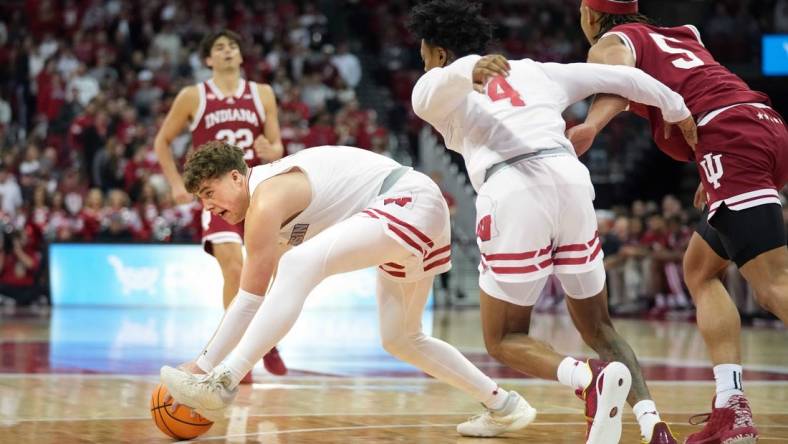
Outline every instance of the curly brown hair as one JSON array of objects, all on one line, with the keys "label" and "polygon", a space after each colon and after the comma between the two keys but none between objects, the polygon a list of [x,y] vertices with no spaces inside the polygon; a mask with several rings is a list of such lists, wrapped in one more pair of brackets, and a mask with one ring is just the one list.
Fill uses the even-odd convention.
[{"label": "curly brown hair", "polygon": [[247,166],[243,157],[243,151],[237,147],[221,141],[210,141],[198,147],[188,158],[184,169],[183,178],[186,190],[191,193],[196,193],[205,181],[218,178],[229,172],[236,170],[243,174],[247,173]]}]

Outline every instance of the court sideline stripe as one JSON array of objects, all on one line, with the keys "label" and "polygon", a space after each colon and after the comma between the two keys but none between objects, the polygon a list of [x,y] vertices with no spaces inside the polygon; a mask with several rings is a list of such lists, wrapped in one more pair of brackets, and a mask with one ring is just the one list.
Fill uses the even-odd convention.
[{"label": "court sideline stripe", "polygon": [[[271,378],[269,382],[252,384],[258,386],[274,385],[283,386],[290,382],[302,381],[329,382],[341,382],[351,380],[355,382],[394,381],[401,381],[413,384],[445,384],[427,376],[411,376],[407,377],[389,376],[359,376],[349,375],[327,376],[279,376]],[[155,384],[159,382],[159,377],[155,374],[140,375],[136,374],[80,374],[68,373],[64,374],[50,373],[0,373],[0,381],[7,379],[31,378],[41,379],[54,377],[61,378],[104,379],[115,380],[122,379],[145,380]],[[547,386],[552,385],[558,386],[556,382],[532,378],[498,378],[507,385]],[[648,385],[669,385],[714,386],[714,380],[676,380],[648,381]],[[788,385],[788,380],[745,380],[745,386],[779,386]],[[783,370],[788,374],[788,369]]]},{"label": "court sideline stripe", "polygon": [[[479,412],[469,412],[415,413],[301,413],[279,414],[250,414],[245,416],[249,418],[306,417],[339,417],[343,416],[354,417],[405,417],[412,416],[416,417],[443,416],[469,416]],[[9,418],[5,420],[16,423],[33,422],[96,421],[137,420],[151,420],[151,415],[144,416],[91,418],[33,418],[17,419]],[[543,425],[587,425],[587,422],[546,422],[537,420],[528,427]],[[758,424],[757,428],[765,428],[788,429],[788,425],[768,425]],[[661,412],[662,415],[689,415],[695,412]],[[541,415],[560,415],[565,414],[558,412],[546,412]],[[637,422],[621,421],[625,425],[638,425]],[[764,415],[777,415],[784,414],[783,412],[771,412]],[[411,427],[417,425],[394,425],[398,427]],[[669,421],[669,424],[684,424],[681,422]],[[236,435],[240,437],[249,435]],[[578,415],[583,414],[579,410]]]},{"label": "court sideline stripe", "polygon": [[[394,429],[421,428],[433,428],[456,427],[456,424],[431,424],[413,424],[409,425],[401,424],[377,425],[338,427],[310,428],[269,431],[241,434],[237,434],[206,437],[181,442],[198,442],[222,440],[260,436],[272,436],[289,434],[346,431],[361,430]],[[584,426],[588,424],[584,422],[533,422],[527,428],[542,426]],[[788,428],[788,426],[764,426],[759,424],[758,428]],[[637,422],[622,422],[623,425],[637,425]]]}]

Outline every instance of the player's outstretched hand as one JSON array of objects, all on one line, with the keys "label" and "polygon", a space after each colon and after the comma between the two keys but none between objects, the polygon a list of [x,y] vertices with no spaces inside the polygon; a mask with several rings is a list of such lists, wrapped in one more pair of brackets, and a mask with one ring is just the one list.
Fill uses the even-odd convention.
[{"label": "player's outstretched hand", "polygon": [[472,75],[474,89],[478,92],[483,92],[484,86],[491,77],[501,76],[505,77],[509,75],[510,66],[508,61],[504,56],[497,54],[490,54],[492,55],[487,55],[478,60],[474,67]]},{"label": "player's outstretched hand", "polygon": [[703,185],[701,182],[695,194],[693,204],[696,209],[702,210],[704,205],[706,204],[707,196],[703,189]]},{"label": "player's outstretched hand", "polygon": [[664,136],[666,140],[670,137],[673,125],[678,126],[682,133],[684,138],[689,146],[694,150],[698,140],[696,123],[691,115],[682,121],[666,123],[664,129]]},{"label": "player's outstretched hand", "polygon": [[585,123],[581,123],[567,130],[566,135],[574,147],[577,156],[583,155],[592,145],[597,133],[596,129],[592,125]]}]

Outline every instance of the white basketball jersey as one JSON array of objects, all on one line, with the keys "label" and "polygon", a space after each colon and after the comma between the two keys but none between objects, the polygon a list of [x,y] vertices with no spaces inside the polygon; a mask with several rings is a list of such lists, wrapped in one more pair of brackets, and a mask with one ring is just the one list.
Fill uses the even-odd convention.
[{"label": "white basketball jersey", "polygon": [[249,187],[251,195],[259,184],[272,177],[296,169],[303,171],[310,181],[312,196],[307,208],[280,230],[280,238],[290,246],[295,246],[312,237],[323,230],[361,211],[374,201],[379,192],[384,179],[394,170],[402,166],[396,161],[363,149],[341,146],[323,146],[307,149],[268,164],[253,167],[250,172]]},{"label": "white basketball jersey", "polygon": [[499,76],[489,80],[483,94],[473,91],[472,71],[481,56],[471,55],[457,60],[445,68],[434,68],[420,78],[413,90],[412,100],[415,113],[438,130],[444,138],[447,147],[463,155],[473,187],[478,191],[483,183],[486,170],[491,166],[504,160],[539,150],[562,147],[574,156],[574,149],[565,135],[565,123],[561,114],[568,106],[590,95],[602,92],[617,94],[641,103],[653,103],[662,110],[668,121],[674,122],[690,116],[681,96],[641,71],[630,67],[582,63],[565,65],[553,63],[540,63],[529,59],[509,61],[511,70],[508,77]]}]

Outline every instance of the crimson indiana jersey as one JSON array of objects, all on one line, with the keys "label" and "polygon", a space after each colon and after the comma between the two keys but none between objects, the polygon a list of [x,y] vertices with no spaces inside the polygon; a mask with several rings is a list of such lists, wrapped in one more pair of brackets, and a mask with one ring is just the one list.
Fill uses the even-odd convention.
[{"label": "crimson indiana jersey", "polygon": [[[703,44],[698,30],[692,24],[676,27],[660,27],[639,23],[630,23],[615,27],[604,36],[615,35],[629,48],[635,59],[635,67],[639,68],[680,94],[684,99],[687,106],[696,118],[704,113],[738,103],[769,103],[769,98],[763,93],[751,90],[745,82],[716,61]],[[661,150],[676,160],[689,161],[694,160],[694,153],[686,143],[679,131],[674,131],[669,139],[664,138],[664,122],[660,109],[630,102],[630,110],[650,121],[653,139]]]},{"label": "crimson indiana jersey", "polygon": [[212,80],[197,84],[200,97],[199,106],[194,119],[190,127],[192,134],[192,145],[196,147],[213,140],[220,140],[241,148],[244,152],[244,159],[249,167],[261,164],[253,148],[254,140],[264,132],[265,112],[258,94],[257,83],[240,79],[238,87],[234,95],[226,98]]}]

